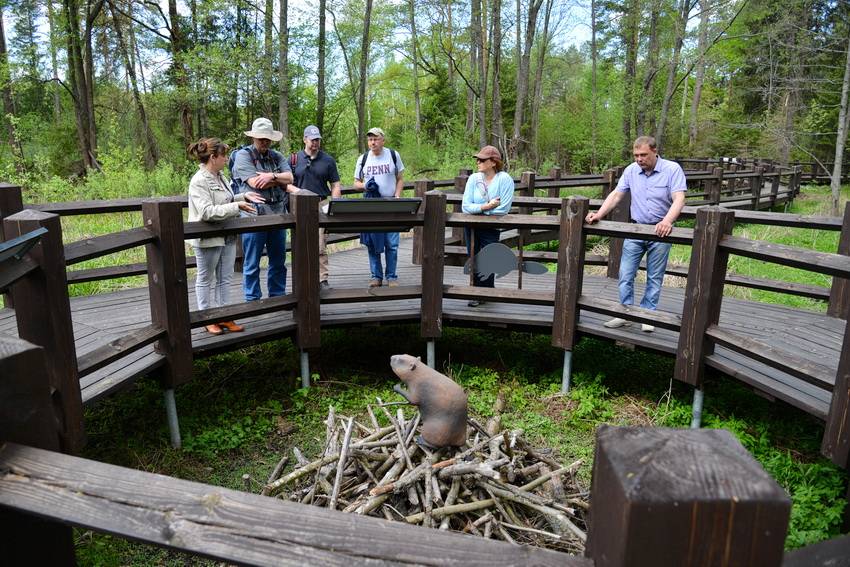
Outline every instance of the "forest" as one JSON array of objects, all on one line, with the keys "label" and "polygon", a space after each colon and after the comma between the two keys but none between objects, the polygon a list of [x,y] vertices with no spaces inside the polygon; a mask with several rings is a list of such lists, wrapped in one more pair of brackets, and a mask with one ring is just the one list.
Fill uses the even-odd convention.
[{"label": "forest", "polygon": [[[233,147],[245,143],[242,133],[258,115],[270,117],[284,135],[279,148],[285,153],[299,148],[303,128],[312,122],[322,130],[324,147],[339,160],[344,184],[358,152],[365,151],[365,129],[379,124],[408,163],[409,178],[454,175],[474,147],[490,143],[502,148],[512,172],[558,165],[571,172],[598,171],[630,160],[630,141],[639,134],[655,135],[665,156],[741,156],[822,162],[832,170],[846,153],[850,67],[850,2],[830,0],[489,0],[337,0],[231,0],[0,0],[0,89],[3,107],[0,140],[0,179],[19,183],[34,194],[26,200],[65,199],[92,174],[139,178],[137,193],[182,192],[190,165],[184,151],[188,143],[202,136],[220,136]],[[117,189],[108,196],[127,196]]]}]

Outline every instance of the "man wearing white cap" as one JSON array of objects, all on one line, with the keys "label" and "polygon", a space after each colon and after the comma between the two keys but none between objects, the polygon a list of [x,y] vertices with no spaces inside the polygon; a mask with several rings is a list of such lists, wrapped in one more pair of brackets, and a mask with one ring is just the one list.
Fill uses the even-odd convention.
[{"label": "man wearing white cap", "polygon": [[[266,118],[258,118],[253,122],[251,130],[243,132],[252,139],[252,144],[235,151],[232,157],[231,175],[240,192],[255,191],[265,197],[265,203],[257,207],[257,214],[281,214],[286,212],[288,202],[287,187],[293,179],[289,165],[282,154],[270,149],[271,143],[281,141],[283,134],[273,129],[272,122]],[[268,297],[284,295],[286,291],[286,229],[261,232],[242,233],[242,243],[244,259],[243,272],[243,289],[246,301],[258,300],[263,296],[259,280],[260,260],[264,247],[267,251],[269,263],[267,277]]]},{"label": "man wearing white cap", "polygon": [[[367,192],[365,197],[400,198],[403,188],[403,177],[404,165],[397,151],[384,147],[385,133],[381,128],[375,127],[367,131],[367,142],[370,150],[359,158],[355,165],[354,178],[354,186]],[[369,257],[371,276],[369,287],[377,287],[382,285],[385,278],[388,286],[393,287],[398,285],[397,264],[399,241],[399,233],[364,233],[360,240],[366,245]],[[386,269],[382,264],[381,253],[385,253]]]},{"label": "man wearing white cap", "polygon": [[[340,179],[336,162],[333,157],[321,150],[321,134],[319,128],[314,125],[310,125],[305,128],[303,138],[305,148],[294,156],[293,168],[294,180],[288,189],[290,193],[301,189],[308,190],[322,197],[320,208],[325,202],[328,197],[341,198],[341,190]],[[327,240],[324,229],[320,229],[319,240],[319,270],[321,286],[328,286],[329,268],[329,262],[326,250]]]}]

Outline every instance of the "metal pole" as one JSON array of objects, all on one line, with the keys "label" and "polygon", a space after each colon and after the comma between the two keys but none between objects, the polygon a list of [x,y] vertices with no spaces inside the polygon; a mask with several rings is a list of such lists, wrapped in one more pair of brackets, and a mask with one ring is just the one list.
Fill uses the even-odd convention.
[{"label": "metal pole", "polygon": [[572,352],[568,350],[565,350],[564,355],[564,360],[562,378],[562,387],[561,389],[562,393],[568,393],[570,386],[571,372]]},{"label": "metal pole", "polygon": [[166,411],[171,443],[172,447],[176,449],[182,448],[181,438],[177,413],[176,406],[174,389],[166,389],[164,393]]},{"label": "metal pole", "polygon": [[435,352],[435,339],[430,339],[432,340],[427,341],[427,352],[426,357],[428,366],[433,369],[436,369]]},{"label": "metal pole", "polygon": [[692,417],[691,428],[696,429],[700,428],[702,415],[704,393],[703,389],[695,388],[692,409]]},{"label": "metal pole", "polygon": [[302,388],[309,388],[310,386],[309,356],[307,350],[302,350],[300,354],[301,377],[302,381]]}]

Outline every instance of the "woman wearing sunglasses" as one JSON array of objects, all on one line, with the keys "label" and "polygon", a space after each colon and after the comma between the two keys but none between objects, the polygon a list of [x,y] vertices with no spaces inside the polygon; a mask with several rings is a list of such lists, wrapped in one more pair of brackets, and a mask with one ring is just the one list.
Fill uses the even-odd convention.
[{"label": "woman wearing sunglasses", "polygon": [[[462,211],[467,214],[504,215],[510,211],[514,190],[514,182],[510,175],[503,171],[503,160],[497,147],[486,145],[474,156],[477,161],[477,172],[470,176],[467,182],[463,196]],[[496,228],[465,228],[468,255],[472,256],[472,248],[477,255],[486,245],[499,241],[500,230]],[[474,271],[473,286],[494,288],[495,274],[490,274],[486,276]],[[468,305],[475,307],[484,302],[472,299]]]}]

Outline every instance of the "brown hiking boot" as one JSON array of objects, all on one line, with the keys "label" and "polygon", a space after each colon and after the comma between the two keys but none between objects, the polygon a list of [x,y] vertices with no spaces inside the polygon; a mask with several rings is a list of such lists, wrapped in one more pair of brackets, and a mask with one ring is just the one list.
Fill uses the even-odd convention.
[{"label": "brown hiking boot", "polygon": [[235,323],[234,321],[225,321],[227,322],[222,322],[217,325],[224,328],[230,332],[240,332],[244,331],[244,327]]},{"label": "brown hiking boot", "polygon": [[221,335],[223,332],[222,328],[217,324],[210,324],[205,327],[208,333],[212,334],[213,335]]}]

